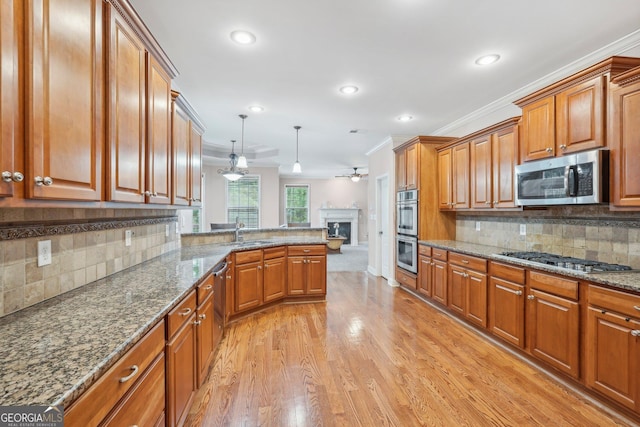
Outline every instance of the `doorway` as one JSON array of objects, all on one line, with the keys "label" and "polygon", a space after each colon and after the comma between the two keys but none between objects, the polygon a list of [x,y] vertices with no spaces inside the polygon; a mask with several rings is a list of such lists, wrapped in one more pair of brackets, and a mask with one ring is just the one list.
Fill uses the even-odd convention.
[{"label": "doorway", "polygon": [[377,270],[378,274],[386,279],[390,278],[390,266],[391,262],[390,243],[391,232],[390,231],[390,217],[389,194],[389,177],[387,173],[376,178],[376,206],[377,214],[376,257]]}]

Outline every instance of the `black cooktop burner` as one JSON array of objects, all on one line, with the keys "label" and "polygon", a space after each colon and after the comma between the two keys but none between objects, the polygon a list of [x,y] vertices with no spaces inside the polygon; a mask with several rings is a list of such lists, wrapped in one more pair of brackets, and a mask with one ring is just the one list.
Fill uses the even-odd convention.
[{"label": "black cooktop burner", "polygon": [[541,252],[528,252],[504,252],[500,255],[511,257],[558,267],[587,272],[605,272],[628,271],[633,269],[629,266],[615,264],[611,264],[602,262],[562,256],[558,255]]}]

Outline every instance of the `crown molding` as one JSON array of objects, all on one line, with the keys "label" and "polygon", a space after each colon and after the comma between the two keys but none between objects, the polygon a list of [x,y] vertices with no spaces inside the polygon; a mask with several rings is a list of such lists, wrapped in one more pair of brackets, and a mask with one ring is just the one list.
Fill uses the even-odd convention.
[{"label": "crown molding", "polygon": [[368,157],[390,144],[392,145],[393,143],[393,137],[389,136],[387,138],[377,145],[372,148],[364,154]]}]

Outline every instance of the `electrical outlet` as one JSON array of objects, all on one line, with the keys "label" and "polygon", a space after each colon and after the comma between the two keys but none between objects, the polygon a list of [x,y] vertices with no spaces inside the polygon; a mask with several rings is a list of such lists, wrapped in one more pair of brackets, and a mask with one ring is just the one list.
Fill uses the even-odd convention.
[{"label": "electrical outlet", "polygon": [[476,231],[480,231],[481,229],[481,225],[480,221],[476,221],[475,224],[475,229]]},{"label": "electrical outlet", "polygon": [[51,244],[51,240],[46,240],[44,241],[38,241],[37,250],[37,254],[38,258],[37,263],[38,267],[48,265],[52,263]]},{"label": "electrical outlet", "polygon": [[526,234],[526,224],[520,224],[519,229],[519,233],[521,236],[525,236]]},{"label": "electrical outlet", "polygon": [[125,246],[131,246],[132,231],[130,230],[126,230],[125,233]]},{"label": "electrical outlet", "polygon": [[169,224],[165,224],[165,237],[169,237],[169,235],[170,229]]}]

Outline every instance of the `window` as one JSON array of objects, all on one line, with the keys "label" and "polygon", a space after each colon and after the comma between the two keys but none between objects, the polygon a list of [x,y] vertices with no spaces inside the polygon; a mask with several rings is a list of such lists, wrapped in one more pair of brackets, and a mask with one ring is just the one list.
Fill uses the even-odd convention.
[{"label": "window", "polygon": [[309,185],[285,185],[285,219],[287,223],[309,223]]},{"label": "window", "polygon": [[260,187],[259,176],[246,176],[236,181],[227,181],[227,222],[235,222],[237,216],[241,223],[244,223],[246,228],[259,228]]}]

